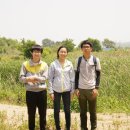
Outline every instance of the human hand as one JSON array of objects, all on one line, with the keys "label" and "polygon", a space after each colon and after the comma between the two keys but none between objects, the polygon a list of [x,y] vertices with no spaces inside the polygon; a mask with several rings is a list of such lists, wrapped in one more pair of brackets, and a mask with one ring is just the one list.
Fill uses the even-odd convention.
[{"label": "human hand", "polygon": [[27,82],[36,83],[38,82],[38,80],[36,76],[29,76],[31,77],[27,77],[26,80]]},{"label": "human hand", "polygon": [[93,89],[92,94],[93,97],[97,97],[99,94],[97,89]]},{"label": "human hand", "polygon": [[78,98],[80,94],[79,92],[79,89],[77,89],[76,88],[75,93]]}]

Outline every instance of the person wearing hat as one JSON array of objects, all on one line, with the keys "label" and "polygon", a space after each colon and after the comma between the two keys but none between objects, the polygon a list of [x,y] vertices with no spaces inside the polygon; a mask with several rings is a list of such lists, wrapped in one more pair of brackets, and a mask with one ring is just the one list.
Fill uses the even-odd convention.
[{"label": "person wearing hat", "polygon": [[75,91],[78,98],[80,109],[80,114],[81,126],[81,130],[88,130],[87,125],[87,108],[89,108],[90,117],[91,129],[92,130],[96,130],[97,126],[97,122],[96,107],[98,91],[99,87],[100,79],[100,72],[101,68],[99,58],[95,57],[91,54],[93,46],[92,47],[92,43],[87,40],[85,40],[81,42],[81,48],[83,55],[84,56],[78,57],[80,58],[76,61],[77,65],[76,63],[75,83],[75,87],[76,91]]},{"label": "person wearing hat", "polygon": [[32,57],[29,61],[25,61],[22,65],[20,73],[20,81],[25,84],[26,90],[26,101],[28,113],[28,124],[29,130],[34,130],[35,128],[35,120],[36,108],[38,108],[39,118],[40,130],[45,130],[46,124],[46,118],[47,100],[47,92],[46,87],[47,89],[46,81],[48,77],[48,67],[47,63],[46,63],[41,60],[41,56],[43,51],[43,48],[39,45],[33,45],[31,49],[31,53]]}]

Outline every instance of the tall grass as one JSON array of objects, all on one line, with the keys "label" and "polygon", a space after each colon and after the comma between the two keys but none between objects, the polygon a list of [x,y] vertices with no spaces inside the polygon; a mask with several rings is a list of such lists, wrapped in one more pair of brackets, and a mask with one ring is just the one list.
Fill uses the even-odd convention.
[{"label": "tall grass", "polygon": [[[120,50],[104,52],[93,53],[97,58],[98,56],[101,62],[102,71],[101,76],[101,81],[99,93],[97,108],[98,106],[98,112],[130,112],[130,104],[129,106],[130,100],[130,49],[125,49],[127,50]],[[20,83],[18,78],[19,76],[20,68],[23,61],[23,59],[15,59],[7,60],[1,60],[0,63],[0,101],[2,102],[6,102],[18,104],[25,104],[25,90],[24,85]],[[73,64],[75,64],[75,61],[78,56],[82,55],[81,52],[77,50],[77,51],[69,53],[68,55],[68,59],[72,61]],[[75,111],[79,111],[79,105],[76,97],[74,97],[71,103],[71,109]],[[43,60],[47,62],[49,66],[50,64],[56,57],[56,51],[55,54],[51,54],[45,57],[43,57]],[[48,100],[48,108],[52,108],[52,102],[49,97]]]},{"label": "tall grass", "polygon": [[10,61],[6,60],[8,61],[1,61],[0,64],[0,101],[2,101],[12,103],[16,103],[23,104],[25,101],[25,89],[23,85],[19,81],[19,75],[20,69],[22,62],[23,61],[15,60],[8,60]]},{"label": "tall grass", "polygon": [[99,58],[100,56],[102,68],[101,85],[99,100],[98,106],[100,107],[99,111],[106,111],[125,112],[129,112],[130,110],[130,104],[129,106],[130,98],[130,79],[129,81],[130,73],[130,50],[121,50],[117,51],[114,51],[105,53],[105,52],[100,53]]}]

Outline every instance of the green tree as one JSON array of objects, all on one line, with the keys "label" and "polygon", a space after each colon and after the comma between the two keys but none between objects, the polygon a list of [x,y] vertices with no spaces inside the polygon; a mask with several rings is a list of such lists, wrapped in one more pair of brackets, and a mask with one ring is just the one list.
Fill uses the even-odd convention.
[{"label": "green tree", "polygon": [[18,54],[17,55],[21,52],[18,50],[19,43],[18,40],[9,38],[1,37],[0,38],[0,53],[3,54],[14,55]]},{"label": "green tree", "polygon": [[44,47],[51,46],[55,44],[55,42],[47,38],[45,39],[43,39],[42,42],[42,46]]},{"label": "green tree", "polygon": [[102,49],[101,45],[99,40],[90,38],[88,38],[88,42],[89,40],[93,45],[93,51],[101,51]]},{"label": "green tree", "polygon": [[11,46],[15,47],[18,43],[18,41],[14,39],[4,38],[6,37],[0,37],[0,46],[2,46],[7,47],[5,46],[9,47]]},{"label": "green tree", "polygon": [[68,50],[68,52],[72,52],[75,46],[75,44],[74,44],[72,39],[67,39],[61,42],[63,46],[64,45]]},{"label": "green tree", "polygon": [[24,39],[21,41],[23,45],[22,46],[22,50],[24,54],[24,57],[29,58],[31,58],[31,47],[35,44],[37,43],[34,41],[29,40],[25,41]]},{"label": "green tree", "polygon": [[[102,48],[99,40],[90,38],[87,39],[87,40],[92,43],[93,47],[93,51],[98,51],[102,50]],[[81,46],[82,41],[78,46],[77,48],[80,48]]]},{"label": "green tree", "polygon": [[46,56],[51,54],[52,50],[50,47],[45,47],[44,46],[43,57],[47,57]]},{"label": "green tree", "polygon": [[102,43],[103,46],[107,48],[115,48],[116,44],[115,42],[110,40],[106,38],[105,40],[104,38],[104,41]]}]

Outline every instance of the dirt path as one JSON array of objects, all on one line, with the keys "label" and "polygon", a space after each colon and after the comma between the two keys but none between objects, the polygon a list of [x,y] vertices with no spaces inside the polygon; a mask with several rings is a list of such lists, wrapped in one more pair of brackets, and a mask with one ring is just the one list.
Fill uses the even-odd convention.
[{"label": "dirt path", "polygon": [[[98,113],[97,115],[98,119],[98,129],[96,130],[130,130],[130,114],[119,113],[109,114],[102,114]],[[17,125],[22,123],[22,121],[27,121],[27,108],[25,107],[18,106],[12,105],[0,104],[0,112],[5,112],[7,115],[7,121],[10,123],[17,124]],[[79,113],[72,113],[72,128],[77,128],[77,130],[81,129],[79,127],[80,124]],[[53,111],[52,109],[48,109],[47,112],[47,119],[50,120],[49,118],[51,117],[53,120],[52,114],[53,116]],[[64,114],[65,113],[61,112],[61,119],[63,123],[64,121]],[[88,125],[90,129],[90,122],[88,122]],[[89,113],[88,115],[88,120],[89,118]]]}]

